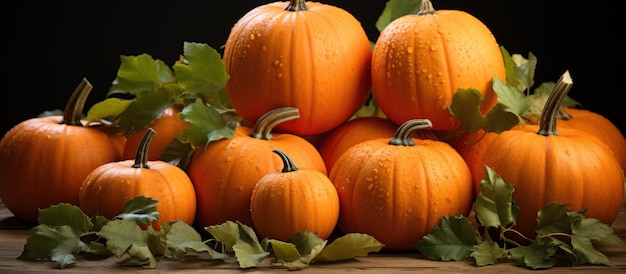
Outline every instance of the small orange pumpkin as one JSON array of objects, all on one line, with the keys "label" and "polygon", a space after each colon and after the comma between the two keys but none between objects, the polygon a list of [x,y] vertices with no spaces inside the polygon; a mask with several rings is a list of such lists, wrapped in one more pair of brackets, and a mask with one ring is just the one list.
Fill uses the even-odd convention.
[{"label": "small orange pumpkin", "polygon": [[340,212],[338,227],[344,233],[364,233],[372,236],[385,245],[382,249],[390,251],[401,251],[414,250],[412,245],[416,243],[425,235],[433,231],[434,225],[439,224],[441,217],[459,213],[467,216],[471,210],[473,194],[470,170],[460,155],[448,143],[427,139],[411,138],[415,130],[428,129],[433,125],[426,119],[412,119],[399,127],[393,138],[381,138],[362,142],[349,148],[338,158],[328,176],[336,187],[340,201]]},{"label": "small orange pumpkin", "polygon": [[98,214],[110,219],[122,213],[127,201],[137,196],[151,197],[159,202],[156,206],[159,213],[159,223],[169,223],[173,221],[182,221],[190,225],[194,223],[196,211],[196,196],[194,187],[187,174],[180,168],[167,162],[158,160],[148,161],[148,152],[151,140],[156,132],[152,128],[148,128],[136,153],[135,159],[108,163],[93,170],[84,180],[80,189],[78,204],[85,214],[92,215]]},{"label": "small orange pumpkin", "polygon": [[492,77],[506,79],[506,72],[502,55],[498,43],[488,28],[479,20],[466,12],[455,10],[434,10],[430,0],[422,0],[419,13],[404,15],[392,21],[381,32],[375,44],[372,57],[372,76],[373,94],[379,106],[391,121],[400,124],[415,117],[428,118],[433,124],[433,130],[440,131],[458,127],[458,121],[453,118],[448,108],[457,89],[462,88],[474,88],[480,91],[485,100],[479,107],[484,115],[496,104],[496,95],[492,88]]},{"label": "small orange pumpkin", "polygon": [[572,85],[572,80],[567,70],[558,81],[543,109],[540,119],[539,125],[520,125],[501,133],[491,141],[484,153],[485,164],[499,174],[502,179],[514,186],[513,199],[520,208],[515,229],[527,237],[534,238],[537,214],[540,208],[551,202],[565,204],[572,210],[587,210],[586,217],[595,218],[608,225],[612,224],[621,208],[624,197],[624,174],[617,160],[610,148],[601,140],[586,132],[566,127],[557,128],[557,115],[560,104]]},{"label": "small orange pumpkin", "polygon": [[370,42],[360,22],[348,12],[340,8],[326,4],[301,0],[274,2],[259,6],[242,16],[232,28],[224,49],[223,59],[230,78],[226,85],[227,94],[233,107],[243,118],[253,125],[263,114],[280,107],[297,107],[300,111],[302,118],[277,125],[276,131],[291,133],[301,136],[318,134],[331,130],[350,118],[364,103],[370,94],[371,80],[370,72],[371,52]]},{"label": "small orange pumpkin", "polygon": [[272,129],[282,122],[299,118],[298,108],[284,107],[269,112],[258,120],[254,128],[246,126],[237,126],[234,135],[231,139],[223,139],[209,143],[206,147],[196,148],[189,161],[187,171],[195,187],[197,194],[198,210],[196,220],[196,225],[202,227],[221,224],[227,221],[239,221],[249,226],[253,226],[250,214],[250,198],[254,186],[263,175],[281,168],[282,164],[280,160],[271,150],[277,148],[288,153],[303,168],[313,168],[327,175],[326,168],[322,157],[313,145],[303,138],[296,135],[285,133],[272,133]]},{"label": "small orange pumpkin", "polygon": [[84,78],[71,96],[67,103],[62,116],[58,115],[34,118],[21,122],[6,133],[0,142],[0,197],[6,206],[17,218],[32,223],[38,223],[38,210],[60,203],[77,204],[79,191],[83,180],[92,170],[105,163],[121,160],[125,139],[113,133],[100,124],[85,125],[86,121],[81,121],[83,106],[93,86]]},{"label": "small orange pumpkin", "polygon": [[[148,154],[148,160],[152,161],[161,159],[160,157],[170,144],[189,123],[179,118],[178,115],[182,109],[182,105],[178,104],[174,104],[163,111],[162,113],[149,127],[153,130],[159,133],[153,137]],[[135,131],[126,137],[127,140],[124,149],[124,159],[135,159],[136,154],[142,140],[148,129],[148,128],[137,131]]]},{"label": "small orange pumpkin", "polygon": [[273,152],[279,155],[283,163],[283,168],[267,174],[262,177],[254,187],[251,197],[250,209],[251,217],[257,232],[262,237],[286,241],[298,232],[307,231],[316,233],[319,238],[327,239],[335,229],[339,214],[339,200],[336,189],[326,174],[314,169],[299,169],[286,153],[275,148]]}]

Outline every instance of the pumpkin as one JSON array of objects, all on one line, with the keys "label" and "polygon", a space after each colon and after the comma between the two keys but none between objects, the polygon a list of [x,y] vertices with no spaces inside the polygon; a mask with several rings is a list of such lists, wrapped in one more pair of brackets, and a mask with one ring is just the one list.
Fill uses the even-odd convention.
[{"label": "pumpkin", "polygon": [[458,214],[469,214],[472,204],[472,178],[468,167],[461,156],[447,143],[435,140],[411,138],[415,130],[430,129],[432,125],[428,119],[411,119],[399,127],[393,137],[373,139],[359,143],[349,148],[338,158],[330,172],[329,177],[337,189],[340,202],[340,214],[337,227],[344,233],[364,233],[370,235],[385,245],[383,249],[389,251],[403,251],[414,250],[413,245],[433,230],[443,216]]},{"label": "pumpkin", "polygon": [[274,239],[286,242],[297,233],[304,231],[316,233],[319,238],[327,239],[335,229],[339,214],[339,200],[336,189],[326,174],[314,169],[299,169],[287,153],[275,148],[273,152],[279,155],[283,163],[283,168],[264,175],[254,187],[251,197],[250,212],[254,226],[261,237]]},{"label": "pumpkin", "polygon": [[470,169],[472,176],[472,180],[477,191],[483,178],[485,170],[483,158],[484,152],[489,144],[499,134],[495,132],[487,132],[482,128],[475,132],[464,132],[459,136],[448,141],[453,148],[461,155]]},{"label": "pumpkin", "polygon": [[480,91],[485,101],[479,106],[482,113],[486,113],[496,104],[496,95],[492,88],[492,78],[507,79],[503,58],[498,43],[488,28],[480,20],[465,12],[457,10],[434,10],[430,0],[422,0],[419,13],[401,16],[389,23],[381,32],[375,44],[372,57],[372,77],[373,95],[381,109],[391,121],[400,124],[415,117],[430,119],[433,124],[433,130],[440,131],[452,129],[458,127],[458,121],[453,118],[448,108],[457,89],[462,88],[474,88]]},{"label": "pumpkin", "polygon": [[150,197],[159,202],[156,206],[159,213],[159,222],[165,224],[175,221],[182,221],[190,225],[194,223],[196,211],[196,196],[194,187],[188,175],[178,166],[159,160],[149,161],[148,157],[151,140],[156,133],[152,128],[148,128],[137,151],[135,159],[107,163],[96,168],[84,179],[80,188],[78,205],[85,214],[92,215],[98,214],[107,218],[112,219],[123,212],[125,204],[131,199],[137,196]]},{"label": "pumpkin", "polygon": [[[337,159],[346,149],[355,144],[368,140],[386,137],[392,137],[397,129],[397,125],[387,119],[377,116],[362,116],[346,122],[330,132],[322,142],[319,148],[320,153],[326,164],[327,170],[331,170],[334,163]],[[438,139],[432,131],[428,130],[420,130],[415,132],[415,138],[425,139],[426,138],[436,140]]]},{"label": "pumpkin", "polygon": [[281,160],[270,150],[277,148],[288,153],[303,168],[311,168],[327,174],[324,162],[321,156],[314,146],[302,137],[286,133],[273,133],[272,129],[279,124],[299,117],[298,108],[284,107],[269,112],[258,120],[254,127],[242,126],[237,126],[233,137],[229,139],[223,139],[211,142],[205,147],[196,148],[192,154],[187,167],[187,171],[196,189],[198,208],[196,219],[196,225],[202,227],[221,224],[227,221],[239,221],[246,225],[253,226],[250,214],[250,199],[254,186],[263,175],[282,168]]},{"label": "pumpkin", "polygon": [[370,94],[371,80],[370,72],[371,52],[370,42],[360,22],[348,12],[338,7],[316,2],[307,2],[303,0],[293,0],[285,2],[278,1],[256,7],[241,17],[232,28],[225,44],[223,58],[226,69],[230,77],[225,87],[229,99],[236,112],[252,125],[264,114],[274,109],[282,107],[297,107],[301,114],[301,119],[288,121],[277,126],[275,130],[301,136],[318,134],[331,130],[350,118],[364,103]]},{"label": "pumpkin", "polygon": [[101,164],[121,160],[125,139],[121,136],[115,135],[101,124],[86,125],[86,121],[81,120],[83,107],[93,86],[84,78],[69,99],[62,115],[43,116],[29,119],[18,124],[9,130],[0,141],[0,199],[17,218],[35,224],[38,220],[38,209],[46,208],[59,203],[77,204],[79,190],[84,177]]},{"label": "pumpkin", "polygon": [[[152,161],[161,159],[162,154],[188,124],[189,123],[177,117],[179,112],[180,113],[182,109],[182,105],[178,104],[174,104],[164,110],[160,116],[149,126],[153,130],[160,133],[154,136],[150,144],[150,148],[148,152],[148,160]],[[145,129],[134,131],[126,137],[127,140],[124,149],[124,159],[135,159],[137,151],[142,140],[148,129]]]},{"label": "pumpkin", "polygon": [[619,129],[608,119],[598,113],[585,109],[580,109],[568,107],[562,107],[557,122],[557,127],[566,127],[578,129],[585,131],[597,137],[606,143],[614,153],[618,160],[622,169],[626,171],[626,139]]},{"label": "pumpkin", "polygon": [[550,203],[567,204],[571,210],[586,210],[586,217],[595,218],[608,225],[612,224],[621,208],[624,195],[624,174],[617,160],[610,148],[598,138],[586,132],[566,127],[557,127],[557,115],[560,104],[573,83],[567,70],[559,80],[544,106],[540,119],[539,125],[520,125],[501,133],[491,141],[484,154],[485,165],[491,168],[505,181],[513,185],[515,189],[512,198],[520,208],[515,229],[527,237],[534,238],[537,214],[540,208]]}]

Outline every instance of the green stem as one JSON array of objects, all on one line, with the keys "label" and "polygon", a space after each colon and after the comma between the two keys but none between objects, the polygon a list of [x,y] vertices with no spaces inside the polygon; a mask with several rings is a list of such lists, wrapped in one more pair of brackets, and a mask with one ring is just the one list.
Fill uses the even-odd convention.
[{"label": "green stem", "polygon": [[141,141],[137,150],[134,164],[131,166],[134,168],[150,168],[148,161],[148,157],[149,147],[151,142],[153,138],[156,133],[156,131],[151,128],[148,128]]},{"label": "green stem", "polygon": [[255,125],[253,130],[249,136],[255,138],[266,140],[273,140],[273,137],[271,133],[272,129],[279,124],[291,120],[296,119],[300,117],[299,110],[294,107],[284,107],[282,108],[278,108],[268,112],[259,118]]},{"label": "green stem", "polygon": [[550,94],[544,106],[540,119],[539,125],[539,129],[537,133],[545,136],[552,135],[558,135],[556,127],[557,119],[559,112],[560,107],[563,100],[566,96],[570,89],[573,84],[572,80],[570,76],[569,71],[565,71],[556,84],[554,88]]},{"label": "green stem", "polygon": [[428,129],[432,128],[432,122],[428,119],[413,119],[407,121],[400,126],[395,133],[393,138],[389,142],[390,145],[396,145],[411,146],[415,145],[414,141],[413,141],[412,137],[415,131],[423,129]]},{"label": "green stem", "polygon": [[287,7],[284,9],[287,11],[304,11],[308,10],[308,7],[305,0],[291,0]]},{"label": "green stem", "polygon": [[60,123],[63,124],[77,126],[83,126],[81,120],[83,113],[84,106],[87,98],[91,91],[93,87],[89,81],[84,77],[72,94],[68,101],[66,105],[63,113],[63,117]]},{"label": "green stem", "polygon": [[272,149],[272,153],[273,152],[279,155],[283,163],[283,167],[282,171],[283,173],[297,171],[298,169],[297,167],[291,158],[284,152],[278,149]]}]

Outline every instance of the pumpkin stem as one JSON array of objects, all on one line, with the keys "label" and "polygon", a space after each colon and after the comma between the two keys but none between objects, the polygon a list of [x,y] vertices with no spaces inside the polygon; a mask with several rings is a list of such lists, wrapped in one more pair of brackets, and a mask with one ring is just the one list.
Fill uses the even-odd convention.
[{"label": "pumpkin stem", "polygon": [[565,71],[556,84],[554,88],[550,94],[544,106],[540,119],[539,125],[539,129],[537,133],[545,136],[550,135],[558,135],[556,128],[557,118],[561,105],[562,101],[566,96],[570,89],[573,84],[572,80],[570,76],[569,71]]},{"label": "pumpkin stem", "polygon": [[284,9],[287,11],[304,11],[308,10],[308,7],[305,0],[291,0],[287,7]]},{"label": "pumpkin stem", "polygon": [[562,106],[559,108],[558,117],[560,120],[570,120],[574,117],[569,113],[567,112],[563,106]]},{"label": "pumpkin stem", "polygon": [[60,123],[63,124],[78,126],[83,126],[81,120],[83,113],[84,106],[87,98],[93,87],[89,81],[84,77],[72,94],[67,103],[63,113],[63,117]]},{"label": "pumpkin stem", "polygon": [[268,112],[259,118],[259,120],[257,121],[253,130],[249,135],[251,137],[260,139],[265,140],[273,140],[273,137],[271,133],[272,129],[279,124],[287,121],[295,119],[300,117],[299,109],[294,107],[284,107],[282,108],[278,108]]},{"label": "pumpkin stem", "polygon": [[150,168],[148,162],[148,158],[149,146],[156,132],[155,130],[149,127],[143,137],[140,143],[136,153],[134,165],[133,163],[132,168]]},{"label": "pumpkin stem", "polygon": [[416,14],[418,15],[435,14],[436,12],[436,11],[433,6],[431,1],[429,0],[422,0],[420,5],[420,9],[418,13]]},{"label": "pumpkin stem", "polygon": [[390,145],[414,146],[415,144],[412,138],[415,131],[422,129],[430,129],[432,126],[432,122],[428,119],[413,119],[407,121],[401,125],[395,133],[393,138],[389,142]]},{"label": "pumpkin stem", "polygon": [[283,163],[283,169],[280,171],[284,173],[296,171],[299,169],[297,167],[289,155],[288,155],[284,152],[278,149],[275,148],[271,151],[279,155]]}]

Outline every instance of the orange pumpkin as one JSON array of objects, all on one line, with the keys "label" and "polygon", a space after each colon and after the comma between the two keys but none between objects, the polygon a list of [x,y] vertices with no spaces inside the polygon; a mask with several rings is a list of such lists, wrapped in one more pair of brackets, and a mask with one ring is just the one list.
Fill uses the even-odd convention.
[{"label": "orange pumpkin", "polygon": [[557,83],[542,111],[539,125],[522,125],[501,133],[491,141],[484,153],[485,164],[498,173],[503,180],[514,186],[513,199],[520,208],[515,229],[528,237],[534,237],[538,209],[552,202],[566,204],[573,210],[588,209],[585,216],[595,218],[608,225],[612,224],[621,208],[624,195],[624,174],[617,160],[610,148],[598,138],[586,132],[566,127],[559,127],[557,133],[557,113],[561,102],[572,84],[569,72],[566,72]]},{"label": "orange pumpkin", "polygon": [[21,122],[6,133],[0,142],[0,197],[8,209],[19,219],[33,223],[38,222],[38,209],[46,208],[59,203],[77,204],[79,190],[83,180],[92,170],[103,164],[121,159],[125,138],[113,134],[100,124],[84,125],[85,121],[81,120],[84,104],[93,86],[84,78],[68,101],[62,116],[37,117]]},{"label": "orange pumpkin", "polygon": [[84,180],[80,189],[78,205],[85,214],[92,215],[98,214],[110,219],[122,213],[125,205],[129,200],[137,196],[151,197],[159,202],[156,206],[159,213],[159,222],[165,224],[174,221],[182,221],[190,225],[194,223],[196,211],[196,196],[194,187],[187,174],[180,168],[167,162],[158,160],[148,161],[149,147],[152,139],[156,132],[152,128],[148,128],[136,153],[136,159],[113,162],[102,165],[92,171]]},{"label": "orange pumpkin", "polygon": [[[363,141],[380,138],[392,137],[397,129],[397,125],[390,121],[384,118],[376,116],[364,116],[356,118],[344,123],[329,133],[321,144],[319,149],[320,153],[326,164],[327,170],[331,170],[333,165],[337,159],[345,150],[354,145]],[[426,138],[434,140],[438,139],[432,131],[428,130],[415,131],[415,138],[425,139]]]},{"label": "orange pumpkin", "polygon": [[573,128],[585,131],[597,137],[606,143],[614,153],[618,160],[622,169],[626,171],[626,139],[619,129],[609,120],[603,116],[595,112],[589,110],[563,107],[556,125],[559,127],[566,127]]},{"label": "orange pumpkin", "polygon": [[265,113],[276,108],[288,106],[299,108],[301,115],[300,119],[286,122],[277,126],[276,131],[286,132],[302,136],[319,134],[331,130],[350,118],[364,103],[370,94],[371,80],[370,72],[371,50],[369,40],[360,22],[348,12],[338,7],[316,2],[307,2],[303,0],[292,0],[285,2],[274,2],[259,6],[245,14],[232,28],[224,49],[223,59],[230,78],[226,85],[227,94],[233,107],[242,118],[253,124]]},{"label": "orange pumpkin", "polygon": [[286,153],[275,148],[273,152],[279,155],[283,163],[283,168],[267,174],[262,177],[254,187],[251,197],[250,212],[256,230],[261,237],[287,241],[298,232],[307,231],[316,233],[319,238],[327,239],[335,229],[339,214],[339,200],[336,189],[326,174],[314,169],[299,169]]},{"label": "orange pumpkin", "polygon": [[[176,104],[165,109],[162,113],[150,126],[150,128],[159,133],[153,137],[148,154],[148,160],[152,161],[161,159],[161,155],[180,133],[189,123],[177,117],[179,112],[180,113],[182,109],[182,105]],[[124,149],[124,159],[135,159],[136,154],[143,137],[147,131],[148,128],[136,131],[127,136],[127,140]]]},{"label": "orange pumpkin", "polygon": [[336,187],[340,201],[340,212],[338,227],[344,233],[364,233],[372,236],[385,245],[382,249],[390,251],[403,251],[414,250],[413,245],[433,230],[434,225],[440,224],[440,217],[457,214],[469,214],[472,204],[472,180],[470,172],[462,157],[447,143],[435,140],[410,138],[415,130],[428,129],[433,125],[426,119],[413,119],[400,126],[393,138],[381,138],[362,142],[349,148],[338,158],[328,176]]},{"label": "orange pumpkin", "polygon": [[422,0],[419,14],[408,14],[395,19],[381,32],[375,44],[372,59],[372,76],[373,94],[379,106],[391,121],[400,124],[415,117],[425,118],[431,120],[435,131],[447,130],[458,127],[458,121],[453,118],[448,108],[457,89],[462,88],[474,88],[480,91],[485,100],[479,107],[484,115],[496,104],[496,95],[492,88],[492,77],[507,79],[503,58],[498,43],[488,28],[479,20],[466,12],[455,10],[434,10],[430,0]]},{"label": "orange pumpkin", "polygon": [[474,186],[475,193],[480,192],[480,183],[483,178],[485,170],[484,162],[483,158],[484,152],[491,141],[499,134],[495,132],[487,132],[483,129],[480,129],[476,132],[465,132],[456,138],[449,140],[450,145],[461,155],[470,169]]},{"label": "orange pumpkin", "polygon": [[237,126],[234,136],[230,139],[223,139],[209,143],[206,147],[196,148],[189,161],[187,171],[195,187],[197,194],[198,209],[196,219],[196,225],[202,227],[221,224],[227,221],[239,221],[249,226],[253,225],[250,213],[250,200],[253,188],[260,178],[266,174],[282,168],[282,164],[279,158],[272,152],[272,148],[277,148],[290,154],[293,159],[303,168],[311,168],[327,174],[324,162],[321,156],[314,146],[303,138],[296,135],[285,133],[272,133],[272,129],[283,121],[299,118],[298,108],[284,107],[269,112],[258,120],[254,128],[243,126]]}]

